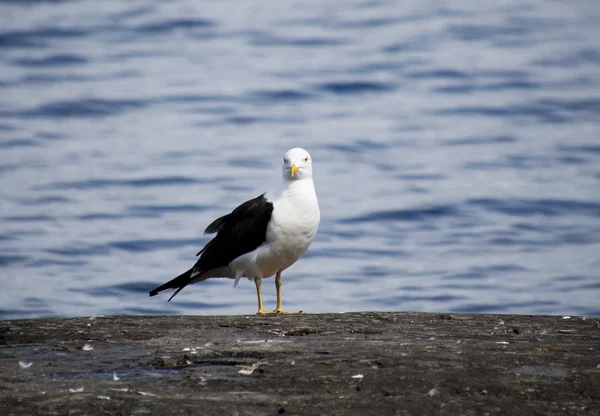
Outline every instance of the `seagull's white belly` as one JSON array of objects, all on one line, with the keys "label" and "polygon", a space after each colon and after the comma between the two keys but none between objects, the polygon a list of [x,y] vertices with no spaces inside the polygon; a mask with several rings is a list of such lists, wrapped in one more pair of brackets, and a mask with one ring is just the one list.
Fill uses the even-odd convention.
[{"label": "seagull's white belly", "polygon": [[284,237],[279,237],[272,241],[265,250],[261,250],[256,259],[257,266],[263,277],[268,277],[276,274],[279,270],[283,270],[289,267],[297,261],[307,250],[312,240],[312,236],[293,233],[285,233]]}]

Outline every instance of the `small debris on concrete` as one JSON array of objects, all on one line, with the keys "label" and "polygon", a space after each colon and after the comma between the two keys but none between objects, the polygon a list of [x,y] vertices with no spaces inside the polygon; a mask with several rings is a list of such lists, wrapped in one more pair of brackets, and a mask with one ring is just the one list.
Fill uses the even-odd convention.
[{"label": "small debris on concrete", "polygon": [[253,374],[255,370],[259,367],[259,364],[255,364],[257,363],[247,366],[243,366],[238,372],[240,374],[245,376],[249,376]]}]

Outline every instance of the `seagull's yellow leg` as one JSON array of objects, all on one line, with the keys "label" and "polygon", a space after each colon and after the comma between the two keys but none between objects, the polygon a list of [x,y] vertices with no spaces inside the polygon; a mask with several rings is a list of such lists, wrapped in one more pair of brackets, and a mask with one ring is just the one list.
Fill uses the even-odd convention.
[{"label": "seagull's yellow leg", "polygon": [[303,312],[301,311],[296,312],[292,312],[284,311],[283,308],[282,303],[281,286],[282,282],[281,279],[281,275],[282,271],[281,270],[277,272],[275,282],[276,286],[277,298],[277,306],[273,313],[280,314],[299,314]]},{"label": "seagull's yellow leg", "polygon": [[262,279],[256,278],[258,279],[254,279],[255,284],[257,293],[258,303],[258,310],[257,314],[272,314],[272,312],[265,310],[263,307],[261,292],[260,287],[261,289]]}]

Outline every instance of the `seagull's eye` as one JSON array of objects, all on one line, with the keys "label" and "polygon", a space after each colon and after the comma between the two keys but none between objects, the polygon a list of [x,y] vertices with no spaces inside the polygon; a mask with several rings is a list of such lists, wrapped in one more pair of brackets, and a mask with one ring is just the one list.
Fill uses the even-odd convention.
[{"label": "seagull's eye", "polygon": [[304,160],[305,163],[308,163],[309,159],[307,156]]},{"label": "seagull's eye", "polygon": [[289,161],[285,158],[284,157],[283,161],[286,165],[288,162]]}]

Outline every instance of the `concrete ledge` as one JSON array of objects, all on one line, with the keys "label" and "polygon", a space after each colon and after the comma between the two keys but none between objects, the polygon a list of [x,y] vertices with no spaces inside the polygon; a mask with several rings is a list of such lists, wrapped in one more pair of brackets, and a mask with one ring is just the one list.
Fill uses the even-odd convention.
[{"label": "concrete ledge", "polygon": [[599,415],[600,409],[600,318],[537,316],[438,314],[426,313],[362,313],[284,316],[146,316],[0,321],[0,415],[58,414],[85,415],[105,414],[150,415],[208,414],[269,415],[279,414],[308,415],[386,414],[415,415],[529,415]]}]

